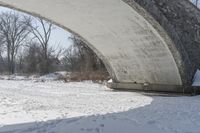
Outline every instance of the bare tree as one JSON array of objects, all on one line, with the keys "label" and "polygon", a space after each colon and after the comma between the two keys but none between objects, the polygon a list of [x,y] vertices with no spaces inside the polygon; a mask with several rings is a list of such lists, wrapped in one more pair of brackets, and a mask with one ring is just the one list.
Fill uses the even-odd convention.
[{"label": "bare tree", "polygon": [[62,60],[63,64],[65,64],[65,69],[68,71],[74,72],[81,71],[80,68],[80,64],[83,64],[79,62],[82,61],[83,61],[80,57],[78,51],[78,49],[73,46],[75,45],[71,45],[65,52],[64,56]]},{"label": "bare tree", "polygon": [[4,50],[5,46],[4,48],[4,42],[5,44],[3,36],[0,36],[0,59],[3,60],[3,58],[2,53],[3,55],[5,48]]},{"label": "bare tree", "polygon": [[97,56],[81,39],[77,37],[74,36],[70,38],[73,42],[73,45],[68,48],[65,52],[65,55],[62,61],[65,66],[67,71],[71,71],[72,73],[71,77],[74,78],[71,80],[103,80],[107,78],[108,76],[107,70],[106,69],[103,63]]},{"label": "bare tree", "polygon": [[95,71],[100,69],[98,68],[104,68],[104,66],[102,62],[92,50],[79,38],[74,36],[70,39],[73,41],[74,48],[78,50],[77,51],[76,55],[80,56],[78,57],[80,61],[79,61],[82,67],[81,69],[83,69],[80,71]]},{"label": "bare tree", "polygon": [[15,68],[15,58],[17,54],[19,49],[24,43],[30,32],[29,27],[29,26],[31,23],[31,19],[28,17],[20,15],[14,12],[4,12],[0,14],[0,35],[2,38],[3,43],[5,46],[6,47],[7,59],[8,70],[10,74],[14,74]]},{"label": "bare tree", "polygon": [[4,45],[3,39],[0,35],[0,72],[4,72],[3,71],[5,67],[5,63],[4,60],[3,55],[5,48],[4,50],[4,46],[3,43]]},{"label": "bare tree", "polygon": [[[39,43],[41,47],[41,56],[42,62],[41,66],[42,72],[40,73],[49,73],[49,66],[50,64],[49,59],[51,52],[52,54],[52,49],[49,45],[49,43],[51,35],[53,28],[53,27],[52,23],[44,21],[43,19],[39,18],[38,18],[38,22],[34,25],[30,25],[31,32]],[[39,22],[41,26],[38,26],[38,23]]]},{"label": "bare tree", "polygon": [[21,64],[20,61],[19,62],[19,66],[21,65],[21,68],[23,68],[23,72],[31,74],[38,73],[39,73],[40,69],[39,71],[39,66],[41,58],[41,49],[38,43],[36,42],[31,42],[31,44],[24,50],[22,54],[23,54],[22,58],[21,59]]},{"label": "bare tree", "polygon": [[52,32],[53,29],[55,28],[51,22],[48,22],[40,18],[37,18],[36,24],[30,25],[31,32],[33,35],[35,39],[38,43],[41,49],[40,50],[40,61],[39,65],[40,69],[40,74],[44,74],[48,73],[53,70],[52,69],[56,61],[57,63],[58,61],[59,56],[64,52],[60,48],[58,44],[56,48],[51,46],[50,45],[50,40]]}]

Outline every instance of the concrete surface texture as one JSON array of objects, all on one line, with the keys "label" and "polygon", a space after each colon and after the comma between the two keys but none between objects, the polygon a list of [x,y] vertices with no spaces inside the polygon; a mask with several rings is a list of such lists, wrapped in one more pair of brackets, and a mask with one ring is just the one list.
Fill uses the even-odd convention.
[{"label": "concrete surface texture", "polygon": [[[36,16],[40,16],[55,23],[56,24],[78,35],[86,41],[92,50],[94,50],[103,61],[115,82],[147,83],[158,84],[181,85],[185,83],[183,74],[185,69],[177,62],[183,62],[181,57],[174,58],[176,53],[178,57],[180,52],[175,46],[176,46],[161,26],[141,7],[132,0],[132,6],[128,5],[128,1],[116,0],[41,0],[0,0],[0,5],[20,10]],[[147,13],[143,15],[140,11]],[[146,18],[149,18],[153,21],[151,22]],[[155,25],[158,25],[156,30]],[[137,7],[136,9],[132,7]]]},{"label": "concrete surface texture", "polygon": [[[142,13],[142,14],[153,26],[162,35],[162,33],[158,27],[161,26],[165,31],[174,43],[174,45],[168,45],[170,50],[171,51],[179,69],[180,74],[182,78],[182,82],[186,85],[191,85],[194,75],[199,68],[200,64],[200,59],[199,61],[200,53],[200,33],[199,35],[200,27],[200,10],[195,6],[188,0],[173,0],[175,1],[169,0],[122,0],[124,1],[137,10],[140,10],[137,12]],[[149,19],[147,15],[143,15],[146,13],[143,13],[140,9],[135,6],[135,2],[139,4],[139,6],[144,8],[154,19]],[[152,20],[156,20],[159,25],[155,25],[155,22],[151,22]],[[168,41],[168,39],[164,40]],[[165,36],[162,37],[165,38]]]}]

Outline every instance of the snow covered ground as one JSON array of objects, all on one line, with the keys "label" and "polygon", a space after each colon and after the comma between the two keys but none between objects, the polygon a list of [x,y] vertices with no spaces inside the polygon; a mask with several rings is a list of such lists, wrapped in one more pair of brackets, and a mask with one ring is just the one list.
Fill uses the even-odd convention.
[{"label": "snow covered ground", "polygon": [[120,92],[112,91],[103,85],[95,84],[87,82],[83,83],[65,83],[57,81],[45,82],[22,81],[6,80],[0,80],[0,133],[200,133],[200,96],[192,97],[172,97],[148,96],[140,93],[130,92]]},{"label": "snow covered ground", "polygon": [[16,74],[12,75],[0,75],[0,80],[13,80],[17,81],[26,80],[32,80],[40,82],[43,81],[41,82],[50,81],[54,81],[64,79],[65,77],[66,76],[70,74],[71,73],[63,71],[59,71],[57,72],[51,73],[41,76],[37,75],[25,76],[20,76]]}]

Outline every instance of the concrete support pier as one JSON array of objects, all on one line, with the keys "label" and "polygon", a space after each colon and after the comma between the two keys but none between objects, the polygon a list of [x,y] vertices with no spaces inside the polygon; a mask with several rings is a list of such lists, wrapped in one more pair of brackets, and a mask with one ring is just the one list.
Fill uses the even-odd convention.
[{"label": "concrete support pier", "polygon": [[108,83],[107,85],[108,87],[113,89],[116,90],[121,90],[134,91],[151,92],[168,93],[187,94],[185,95],[199,95],[200,93],[200,87],[192,86],[173,85],[169,85],[153,84],[144,83],[144,84],[125,83]]}]

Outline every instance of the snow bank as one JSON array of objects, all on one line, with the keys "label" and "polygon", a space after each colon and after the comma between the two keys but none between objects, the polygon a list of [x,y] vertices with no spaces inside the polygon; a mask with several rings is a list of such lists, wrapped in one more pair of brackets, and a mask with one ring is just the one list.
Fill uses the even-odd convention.
[{"label": "snow bank", "polygon": [[0,75],[0,80],[18,80],[16,81],[25,80],[30,80],[39,81],[37,82],[42,81],[51,81],[64,79],[66,76],[67,75],[69,75],[69,73],[65,71],[60,71],[52,73],[51,73],[41,76],[36,75],[24,76],[18,76],[17,74],[15,75]]},{"label": "snow bank", "polygon": [[106,82],[110,83],[113,83],[113,80],[111,79]]},{"label": "snow bank", "polygon": [[58,73],[54,72],[56,73],[52,73],[45,75],[41,76],[38,80],[45,81],[51,81],[58,80],[65,77],[60,73]]},{"label": "snow bank", "polygon": [[28,77],[27,76],[23,76],[11,75],[0,75],[0,79],[3,80],[28,80]]},{"label": "snow bank", "polygon": [[[0,80],[0,117],[0,124],[1,126],[16,124],[32,122],[39,121],[46,121],[55,119],[60,118],[70,118],[83,116],[96,115],[119,112],[127,111],[130,109],[141,107],[150,104],[152,100],[150,97],[142,96],[142,101],[138,98],[142,95],[126,92],[124,93],[107,91],[109,90],[106,86],[87,82],[81,83],[75,82],[71,83],[55,82],[57,81],[49,82],[45,82],[17,81],[12,81]],[[1,127],[0,132],[1,133]]]}]

